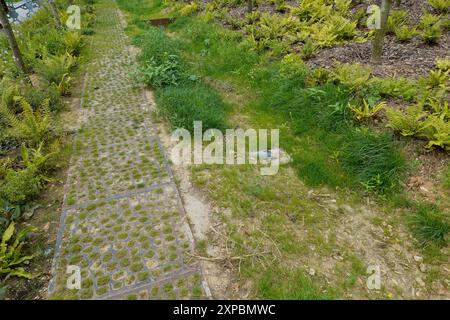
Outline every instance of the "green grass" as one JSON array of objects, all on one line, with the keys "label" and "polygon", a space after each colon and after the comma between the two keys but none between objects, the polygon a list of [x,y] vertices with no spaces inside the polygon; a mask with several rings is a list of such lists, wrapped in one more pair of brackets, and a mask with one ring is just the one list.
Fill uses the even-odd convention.
[{"label": "green grass", "polygon": [[[312,88],[307,87],[310,71],[304,64],[296,62],[286,64],[268,55],[254,53],[239,34],[195,17],[178,19],[167,29],[171,44],[162,43],[163,51],[152,44],[150,37],[142,42],[149,27],[138,24],[141,28],[136,42],[144,51],[147,58],[170,49],[180,56],[187,73],[199,75],[201,82],[195,85],[171,87],[156,91],[158,106],[172,124],[186,126],[196,118],[208,117],[213,111],[210,106],[216,104],[230,106],[218,108],[225,111],[221,120],[233,127],[237,125],[248,128],[280,128],[280,146],[290,154],[293,160],[290,166],[295,170],[300,179],[293,178],[290,168],[281,167],[279,175],[266,179],[257,175],[255,168],[250,166],[197,166],[193,168],[193,183],[198,186],[219,206],[230,209],[231,216],[221,216],[233,247],[233,255],[241,256],[256,254],[239,265],[243,280],[249,279],[254,285],[256,297],[267,299],[330,299],[341,294],[340,287],[347,291],[358,284],[357,278],[365,274],[365,262],[346,257],[339,281],[330,283],[324,291],[320,277],[309,278],[302,269],[289,270],[270,259],[278,254],[290,266],[308,264],[308,257],[329,257],[333,248],[340,247],[332,232],[329,238],[323,236],[325,230],[333,230],[336,220],[314,201],[304,196],[311,190],[310,186],[330,186],[341,191],[332,194],[338,199],[345,192],[345,202],[360,201],[359,194],[351,192],[355,198],[349,199],[347,190],[360,192],[366,188],[378,192],[398,195],[398,202],[406,202],[399,186],[407,167],[399,146],[390,135],[370,128],[358,132],[359,124],[354,123],[346,107],[353,97],[349,88],[332,83]],[[250,226],[244,235],[239,225]],[[158,46],[165,38],[158,35]],[[268,249],[259,255],[261,248]],[[193,110],[201,115],[191,115]],[[216,188],[219,180],[222,188]],[[314,252],[309,248],[312,243]]]},{"label": "green grass", "polygon": [[259,297],[263,299],[290,300],[329,300],[334,298],[333,294],[323,290],[305,275],[304,271],[302,269],[291,271],[281,268],[273,268],[263,273],[257,284],[257,289]]},{"label": "green grass", "polygon": [[443,180],[443,184],[446,189],[450,189],[450,165],[449,165],[444,175]]},{"label": "green grass", "polygon": [[419,204],[410,219],[411,228],[420,246],[425,247],[433,246],[444,247],[448,245],[448,235],[450,231],[449,215],[442,211],[440,211],[438,207],[434,205],[423,204]]},{"label": "green grass", "polygon": [[159,109],[159,114],[170,122],[174,128],[184,128],[192,132],[194,128],[194,121],[202,121],[203,131],[211,128],[226,129],[226,107],[220,96],[215,90],[208,86],[203,84],[188,84],[186,85],[172,86],[156,91],[156,99]]},{"label": "green grass", "polygon": [[349,171],[355,172],[357,181],[370,191],[377,191],[383,193],[389,193],[399,189],[399,183],[404,177],[405,172],[407,168],[406,161],[397,149],[393,142],[393,138],[388,134],[379,134],[371,132],[365,128],[352,131],[345,142],[342,154],[342,161],[345,168]]}]

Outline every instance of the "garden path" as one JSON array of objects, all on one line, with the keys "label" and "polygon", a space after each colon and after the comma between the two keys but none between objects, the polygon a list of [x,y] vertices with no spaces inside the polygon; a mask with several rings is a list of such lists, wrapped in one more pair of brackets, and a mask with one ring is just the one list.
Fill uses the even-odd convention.
[{"label": "garden path", "polygon": [[[208,298],[210,293],[201,271],[200,263],[191,255],[194,243],[179,194],[152,119],[150,111],[152,102],[147,100],[143,88],[136,87],[130,75],[135,62],[129,42],[120,19],[118,8],[113,0],[103,0],[98,3],[96,28],[90,45],[93,57],[88,67],[83,86],[81,128],[76,136],[74,152],[67,178],[64,203],[52,270],[53,274],[49,289],[50,298],[79,299],[145,299]],[[76,285],[77,269],[81,275],[81,289],[71,289],[69,284]]]}]

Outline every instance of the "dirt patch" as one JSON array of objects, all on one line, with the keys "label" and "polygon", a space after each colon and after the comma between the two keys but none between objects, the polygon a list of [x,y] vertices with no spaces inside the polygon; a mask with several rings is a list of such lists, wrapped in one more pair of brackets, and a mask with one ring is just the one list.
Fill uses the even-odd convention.
[{"label": "dirt patch", "polygon": [[382,61],[382,65],[374,65],[370,62],[372,49],[370,41],[363,43],[352,43],[319,51],[308,63],[311,67],[322,67],[331,68],[336,62],[347,63],[360,63],[372,67],[374,76],[387,77],[398,77],[402,76],[416,79],[421,76],[425,76],[433,69],[436,58],[448,57],[450,50],[450,34],[445,33],[438,45],[434,46],[425,45],[419,38],[415,38],[409,43],[400,43],[392,36],[387,36],[383,53]]}]

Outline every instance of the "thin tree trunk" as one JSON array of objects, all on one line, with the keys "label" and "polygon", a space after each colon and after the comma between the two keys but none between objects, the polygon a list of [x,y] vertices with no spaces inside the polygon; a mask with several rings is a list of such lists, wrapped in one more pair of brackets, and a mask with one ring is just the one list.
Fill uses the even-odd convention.
[{"label": "thin tree trunk", "polygon": [[392,4],[392,0],[382,0],[380,18],[380,29],[376,30],[375,36],[373,42],[372,59],[374,63],[380,64],[382,56],[383,50],[384,39],[386,32],[387,23],[390,11]]},{"label": "thin tree trunk", "polygon": [[60,19],[58,10],[54,1],[52,0],[48,0],[49,5],[53,16],[57,27],[58,28],[60,29],[62,26],[61,21]]},{"label": "thin tree trunk", "polygon": [[0,5],[0,22],[3,28],[3,32],[4,32],[9,42],[13,55],[13,59],[16,65],[19,70],[24,76],[28,78],[27,70],[23,61],[22,56],[12,29],[7,16],[7,11],[4,9],[7,8],[6,4],[4,0],[0,0],[1,4]]},{"label": "thin tree trunk", "polygon": [[253,0],[247,0],[247,12],[250,13],[253,11]]}]

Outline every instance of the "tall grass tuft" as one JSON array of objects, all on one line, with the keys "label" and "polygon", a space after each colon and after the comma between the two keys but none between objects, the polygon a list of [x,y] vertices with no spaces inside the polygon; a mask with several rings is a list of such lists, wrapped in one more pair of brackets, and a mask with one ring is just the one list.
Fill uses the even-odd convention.
[{"label": "tall grass tuft", "polygon": [[360,128],[353,131],[348,135],[342,151],[341,159],[344,167],[350,172],[354,173],[358,182],[370,191],[377,191],[383,193],[388,193],[398,189],[407,169],[406,160],[393,143],[393,138],[388,134],[380,134],[372,132],[365,128]]},{"label": "tall grass tuft", "polygon": [[437,206],[424,204],[420,204],[410,219],[410,223],[412,231],[418,241],[420,246],[425,247],[433,245],[440,247],[445,247],[448,243],[448,235],[450,231],[449,216],[444,214]]}]

